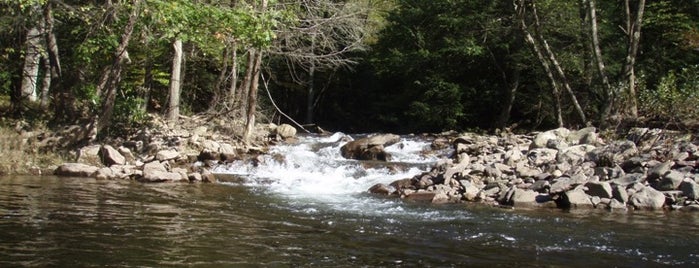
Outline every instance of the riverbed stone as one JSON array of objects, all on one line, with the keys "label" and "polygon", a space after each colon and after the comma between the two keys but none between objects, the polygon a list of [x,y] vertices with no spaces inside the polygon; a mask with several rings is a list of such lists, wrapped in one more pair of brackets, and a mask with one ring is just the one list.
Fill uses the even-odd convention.
[{"label": "riverbed stone", "polygon": [[688,199],[693,200],[698,200],[699,198],[699,184],[697,183],[693,180],[687,179],[688,180],[684,180],[680,185],[679,188]]},{"label": "riverbed stone", "polygon": [[658,185],[658,190],[665,191],[674,190],[678,189],[680,185],[683,181],[685,177],[685,174],[677,171],[675,170],[671,170],[664,175],[660,181]]},{"label": "riverbed stone", "polygon": [[565,208],[593,208],[594,206],[589,195],[584,192],[583,187],[580,186],[568,191],[567,191],[562,194],[560,199],[557,200],[559,206]]},{"label": "riverbed stone", "polygon": [[55,175],[59,176],[82,177],[90,177],[100,168],[93,166],[89,165],[80,163],[64,163],[57,168],[54,172]]},{"label": "riverbed stone", "polygon": [[158,151],[156,155],[156,159],[159,161],[166,161],[174,159],[177,159],[180,155],[181,154],[177,151],[173,149],[168,149],[166,150],[162,150]]},{"label": "riverbed stone", "polygon": [[658,209],[662,208],[665,203],[665,195],[659,191],[649,186],[647,186],[632,194],[629,199],[629,203],[637,209]]},{"label": "riverbed stone", "polygon": [[393,191],[390,187],[382,183],[377,183],[379,184],[376,184],[370,188],[369,187],[369,192],[373,194],[386,195],[390,195]]},{"label": "riverbed stone", "polygon": [[373,136],[364,138],[348,142],[340,148],[342,156],[348,159],[365,160],[369,160],[390,161],[390,154],[384,151],[384,147],[394,144],[400,141],[400,136],[393,134],[380,134]]},{"label": "riverbed stone", "polygon": [[274,132],[278,135],[283,139],[287,139],[295,137],[297,132],[296,128],[288,124],[282,124],[278,126],[277,126]]},{"label": "riverbed stone", "polygon": [[113,147],[110,145],[105,145],[100,148],[100,157],[102,162],[105,166],[118,165],[124,165],[126,162],[126,158],[117,150]]},{"label": "riverbed stone", "polygon": [[602,198],[612,198],[613,196],[612,189],[611,185],[607,182],[592,181],[586,183],[585,186],[587,189],[586,193],[591,196],[596,196]]},{"label": "riverbed stone", "polygon": [[101,145],[90,145],[80,148],[78,151],[78,157],[76,162],[79,163],[95,166],[103,164],[100,157],[100,151],[102,147]]}]

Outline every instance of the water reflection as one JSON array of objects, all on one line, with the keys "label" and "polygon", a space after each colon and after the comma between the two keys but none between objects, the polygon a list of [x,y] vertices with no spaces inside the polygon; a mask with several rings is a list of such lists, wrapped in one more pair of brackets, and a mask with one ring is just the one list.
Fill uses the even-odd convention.
[{"label": "water reflection", "polygon": [[[207,184],[144,184],[121,181],[43,177],[1,177],[0,185],[0,267],[25,266],[238,266],[242,265],[293,266],[509,266],[515,264],[525,266],[652,266],[663,264],[686,265],[699,264],[695,249],[699,247],[697,236],[699,217],[696,213],[672,212],[637,212],[509,210],[468,205],[438,206],[381,199],[366,195],[354,196],[354,209],[338,210],[339,204],[325,204],[315,199],[291,199],[248,186]],[[366,206],[374,210],[360,210]]]}]

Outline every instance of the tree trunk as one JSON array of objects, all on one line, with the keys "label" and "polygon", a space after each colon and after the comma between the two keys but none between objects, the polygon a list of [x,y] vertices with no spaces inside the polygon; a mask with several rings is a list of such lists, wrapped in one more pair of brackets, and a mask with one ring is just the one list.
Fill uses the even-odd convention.
[{"label": "tree trunk", "polygon": [[601,48],[598,33],[596,14],[595,0],[588,0],[588,8],[590,23],[591,38],[595,61],[597,64],[597,70],[602,80],[604,90],[605,100],[601,115],[600,116],[600,126],[602,127],[606,126],[606,120],[611,113],[612,107],[615,100],[615,93],[610,84],[606,74],[604,62],[602,56]]},{"label": "tree trunk", "polygon": [[570,97],[575,109],[583,124],[585,124],[587,120],[583,110],[578,101],[569,83],[566,75],[559,63],[555,54],[550,47],[548,43],[541,33],[540,29],[540,25],[536,5],[532,2],[532,11],[535,21],[535,32],[539,41],[543,45],[544,51],[548,57],[551,63],[554,67],[560,79],[559,83],[560,82]]},{"label": "tree trunk", "polygon": [[44,68],[43,81],[42,79],[41,96],[40,103],[41,107],[45,108],[48,107],[49,101],[49,92],[52,79],[51,65],[49,60],[45,58],[45,59],[42,60]]},{"label": "tree trunk", "polygon": [[630,7],[629,0],[625,0],[625,6],[627,22],[627,33],[629,37],[628,42],[628,47],[624,70],[624,74],[627,79],[628,85],[628,90],[631,116],[635,118],[638,116],[638,110],[636,86],[635,65],[636,58],[640,41],[642,21],[645,4],[645,0],[638,0],[635,18],[632,18]]},{"label": "tree trunk", "polygon": [[[520,81],[519,77],[520,73],[519,69],[515,69],[513,73],[512,82],[510,82],[510,88],[507,90],[506,95],[505,102],[502,109],[495,127],[502,129],[506,127],[509,120],[511,111],[515,100],[516,94],[517,89],[518,91]],[[507,79],[504,80],[507,82]]]},{"label": "tree trunk", "polygon": [[255,60],[255,55],[253,49],[249,49],[247,52],[248,55],[246,65],[246,69],[245,74],[239,88],[238,88],[237,92],[232,92],[236,95],[230,100],[233,105],[237,104],[241,105],[240,109],[243,111],[247,111],[247,94],[248,94],[253,74],[253,67]]},{"label": "tree trunk", "polygon": [[237,50],[237,45],[235,41],[233,41],[231,45],[232,45],[232,57],[231,62],[232,60],[231,69],[231,76],[229,89],[229,93],[228,95],[229,97],[227,101],[230,107],[234,107],[235,101],[236,92],[238,75]]},{"label": "tree trunk", "polygon": [[60,62],[58,46],[54,32],[54,19],[52,10],[52,6],[51,2],[47,2],[44,11],[45,28],[46,44],[47,51],[50,64],[51,68],[50,70],[52,79],[53,78],[62,76],[62,68]]},{"label": "tree trunk", "polygon": [[109,67],[105,69],[101,77],[96,91],[98,95],[102,100],[102,106],[101,111],[97,120],[96,129],[95,133],[100,133],[110,125],[114,107],[116,95],[116,89],[121,80],[121,76],[123,64],[129,62],[128,53],[126,49],[128,45],[136,23],[140,9],[141,0],[135,0],[133,6],[134,6],[124,30],[119,44],[115,52],[114,58],[112,63]]},{"label": "tree trunk", "polygon": [[259,79],[261,62],[262,54],[261,50],[255,50],[252,54],[254,59],[253,61],[251,81],[250,82],[247,97],[246,123],[244,131],[243,137],[246,142],[250,142],[254,131],[257,100],[257,95],[259,84]]},{"label": "tree trunk", "polygon": [[40,66],[41,66],[40,61],[43,48],[42,38],[43,34],[43,20],[36,25],[32,27],[27,31],[25,43],[24,65],[23,65],[21,89],[21,98],[34,102],[38,101],[37,94],[38,77]]},{"label": "tree trunk", "polygon": [[525,40],[530,46],[535,53],[547,76],[552,87],[554,110],[556,121],[560,128],[564,125],[563,121],[559,86],[554,74],[550,66],[549,60],[543,54],[539,45],[529,31],[524,17],[526,10],[525,4],[523,0],[515,0],[515,10],[518,15],[520,22],[520,28],[524,34]]},{"label": "tree trunk", "polygon": [[179,116],[180,97],[181,87],[181,73],[183,53],[182,50],[182,42],[180,39],[176,39],[173,44],[175,54],[174,52],[172,67],[172,70],[170,82],[169,97],[168,114],[167,118],[170,123],[176,122]]},{"label": "tree trunk", "polygon": [[308,78],[308,87],[307,89],[308,91],[306,109],[306,124],[313,124],[314,118],[315,96],[315,68],[315,62],[311,61],[310,66],[308,72],[309,77]]}]

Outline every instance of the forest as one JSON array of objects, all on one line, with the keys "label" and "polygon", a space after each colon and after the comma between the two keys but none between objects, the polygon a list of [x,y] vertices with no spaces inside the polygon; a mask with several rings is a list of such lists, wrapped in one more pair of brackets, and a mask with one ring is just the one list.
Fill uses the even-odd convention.
[{"label": "forest", "polygon": [[121,135],[148,122],[148,114],[160,114],[172,122],[180,116],[200,114],[241,120],[245,139],[256,122],[297,122],[350,133],[373,132],[411,133],[477,129],[542,129],[562,126],[576,128],[590,125],[610,129],[626,122],[659,123],[663,126],[686,127],[699,122],[699,0],[634,0],[612,1],[580,0],[439,0],[127,0],[86,1],[66,0],[0,0],[0,110],[4,122],[11,119],[54,127],[70,124],[90,125],[99,137]]}]

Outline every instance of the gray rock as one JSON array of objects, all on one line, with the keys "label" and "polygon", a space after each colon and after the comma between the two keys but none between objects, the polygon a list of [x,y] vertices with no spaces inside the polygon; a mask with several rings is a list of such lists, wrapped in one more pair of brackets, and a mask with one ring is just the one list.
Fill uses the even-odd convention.
[{"label": "gray rock", "polygon": [[111,168],[107,167],[104,167],[99,169],[92,175],[97,179],[104,179],[102,180],[114,179],[117,177],[116,176],[114,172]]},{"label": "gray rock", "polygon": [[542,132],[536,135],[532,141],[529,148],[531,151],[531,149],[542,148],[546,148],[547,143],[549,140],[553,140],[557,139],[557,136],[551,131],[545,131],[547,132]]},{"label": "gray rock", "polygon": [[59,176],[82,177],[90,177],[100,168],[93,166],[88,165],[80,163],[65,163],[57,167],[53,174]]},{"label": "gray rock", "polygon": [[627,210],[627,206],[623,203],[617,200],[617,199],[613,199],[609,202],[608,207],[611,210]]},{"label": "gray rock", "polygon": [[585,144],[596,145],[597,141],[596,128],[594,127],[588,127],[575,131],[571,131],[567,137],[566,136],[566,141],[570,144],[574,145],[581,144]]},{"label": "gray rock", "polygon": [[518,165],[515,171],[517,176],[522,178],[531,177],[536,177],[540,174],[543,173],[538,169],[529,167],[524,165],[520,165],[519,167]]},{"label": "gray rock", "polygon": [[611,185],[607,182],[588,182],[584,185],[587,189],[586,193],[591,196],[594,196],[602,198],[612,198],[613,194]]},{"label": "gray rock", "polygon": [[477,187],[471,182],[467,180],[461,180],[459,181],[462,186],[464,191],[463,194],[464,199],[468,201],[473,201],[477,200],[478,194],[481,190]]},{"label": "gray rock", "polygon": [[629,203],[637,209],[661,209],[665,203],[665,195],[651,187],[648,186],[643,188],[631,195],[629,199]]},{"label": "gray rock", "polygon": [[558,150],[547,148],[539,148],[531,150],[527,153],[527,158],[532,166],[541,166],[545,164],[549,164],[555,162]]},{"label": "gray rock", "polygon": [[169,150],[164,150],[158,151],[156,155],[156,159],[159,161],[166,161],[174,159],[177,159],[180,155],[178,151],[171,149],[167,149]]},{"label": "gray rock", "polygon": [[534,191],[515,188],[513,190],[508,203],[515,207],[530,207],[538,205],[537,198],[540,194]]},{"label": "gray rock", "polygon": [[589,195],[588,195],[583,191],[583,187],[575,187],[577,188],[567,191],[562,194],[560,199],[558,199],[558,206],[565,208],[593,208],[594,206]]},{"label": "gray rock", "polygon": [[657,188],[661,191],[667,191],[674,190],[678,189],[680,185],[683,181],[685,177],[685,174],[674,170],[672,170],[664,175],[660,181]]},{"label": "gray rock", "polygon": [[624,187],[630,185],[637,183],[644,182],[646,179],[644,175],[639,173],[633,173],[631,174],[627,174],[620,178],[615,179],[611,180],[611,183],[615,185],[624,186]]},{"label": "gray rock", "polygon": [[591,145],[584,144],[582,145],[578,145],[572,146],[558,152],[556,159],[559,162],[566,162],[572,165],[578,165],[583,163],[586,159],[586,155],[596,149],[596,147]]},{"label": "gray rock", "polygon": [[341,147],[341,154],[344,158],[362,160],[370,160],[389,161],[391,157],[390,154],[384,151],[384,147],[394,144],[400,141],[400,136],[392,134],[382,134],[351,141]]},{"label": "gray rock", "polygon": [[122,165],[126,164],[126,160],[124,156],[116,150],[116,149],[109,145],[105,145],[100,148],[100,157],[102,162],[105,166],[118,165]]},{"label": "gray rock", "polygon": [[288,124],[282,124],[278,126],[277,126],[275,130],[275,134],[279,135],[281,138],[286,139],[292,138],[296,136],[297,131],[294,127]]},{"label": "gray rock", "polygon": [[560,177],[556,179],[555,179],[551,185],[549,191],[553,194],[561,193],[569,190],[573,188],[573,187],[576,182],[572,179],[568,177]]},{"label": "gray rock", "polygon": [[95,166],[103,164],[100,158],[100,153],[101,145],[89,145],[91,146],[86,146],[79,149],[78,154],[77,163],[80,163]]},{"label": "gray rock", "polygon": [[647,179],[650,181],[654,181],[659,179],[663,177],[666,173],[670,172],[670,171],[672,167],[675,163],[672,161],[666,161],[666,162],[656,165],[652,167],[651,168],[648,173]]},{"label": "gray rock", "polygon": [[537,192],[542,193],[548,192],[549,187],[550,189],[550,184],[548,180],[537,180],[537,181],[533,183],[530,187],[530,189]]},{"label": "gray rock", "polygon": [[692,180],[685,180],[680,184],[679,188],[682,192],[684,196],[691,200],[698,200],[699,198],[699,184]]},{"label": "gray rock", "polygon": [[385,195],[389,195],[393,192],[391,188],[391,187],[381,183],[378,183],[371,187],[370,187],[368,191],[373,194]]},{"label": "gray rock", "polygon": [[629,198],[628,192],[626,191],[625,187],[621,186],[613,186],[612,189],[612,195],[614,199],[624,204],[626,204],[628,202]]},{"label": "gray rock", "polygon": [[587,156],[590,161],[595,162],[599,166],[603,166],[612,167],[620,164],[625,160],[634,156],[638,154],[638,150],[633,142],[629,141],[617,141],[606,146],[598,147],[593,151],[588,153]]},{"label": "gray rock", "polygon": [[514,166],[519,162],[525,159],[524,155],[521,150],[520,151],[518,147],[516,147],[512,149],[507,151],[504,155],[504,164],[505,164],[509,166]]}]

